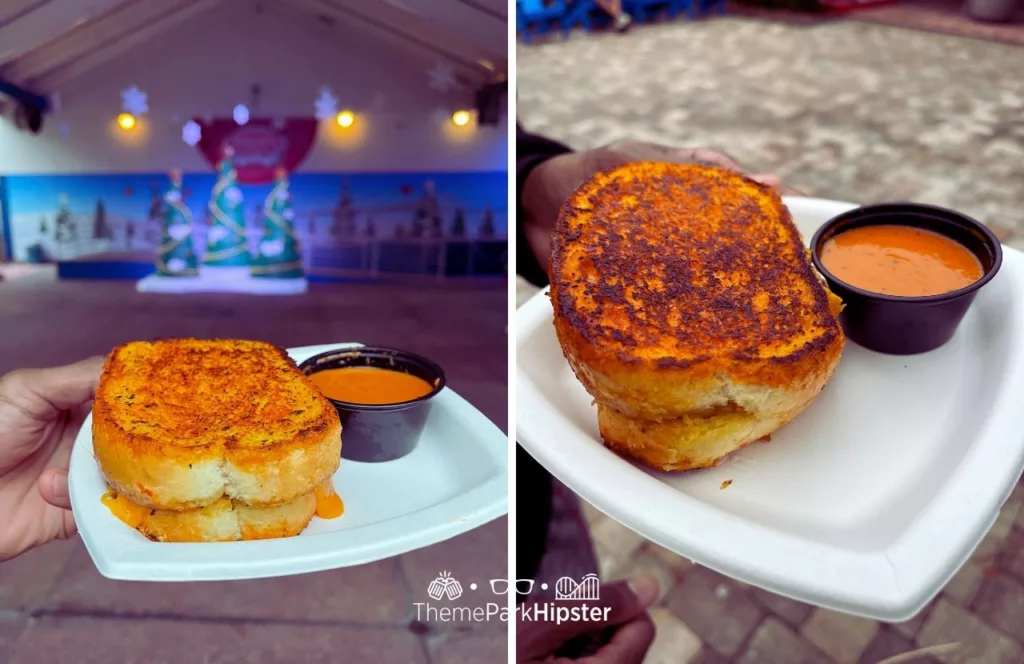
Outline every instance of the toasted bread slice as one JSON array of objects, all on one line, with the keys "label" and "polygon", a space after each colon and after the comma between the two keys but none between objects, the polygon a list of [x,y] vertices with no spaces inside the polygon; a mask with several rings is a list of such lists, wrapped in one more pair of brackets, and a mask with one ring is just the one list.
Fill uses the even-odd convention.
[{"label": "toasted bread slice", "polygon": [[621,454],[635,459],[652,468],[665,471],[681,471],[715,466],[729,454],[776,431],[801,412],[811,401],[807,401],[790,412],[765,416],[728,408],[712,414],[688,416],[662,421],[643,420],[628,417],[609,407],[598,404],[598,420],[600,433],[607,446]]},{"label": "toasted bread slice", "polygon": [[844,338],[836,317],[838,298],[832,297],[811,265],[801,238],[785,206],[773,190],[730,171],[706,166],[657,163],[634,163],[592,177],[564,204],[553,235],[551,294],[557,335],[570,365],[597,403],[632,418],[656,421],[711,415],[726,407],[759,419],[777,420],[802,408],[822,387],[840,359]]},{"label": "toasted bread slice", "polygon": [[304,494],[289,502],[269,507],[250,507],[226,498],[221,498],[204,507],[182,510],[160,510],[141,507],[129,502],[125,496],[116,496],[106,502],[113,512],[129,525],[137,529],[150,539],[163,542],[209,542],[264,539],[295,536],[301,533],[313,518],[317,505],[315,492]]},{"label": "toasted bread slice", "polygon": [[312,491],[335,472],[340,464],[341,426],[337,412],[283,351],[267,343],[252,341],[176,339],[151,342],[133,342],[114,349],[107,359],[93,405],[93,446],[101,470],[112,488],[136,504],[155,509],[183,510],[206,506],[225,499],[255,507],[282,505]]}]

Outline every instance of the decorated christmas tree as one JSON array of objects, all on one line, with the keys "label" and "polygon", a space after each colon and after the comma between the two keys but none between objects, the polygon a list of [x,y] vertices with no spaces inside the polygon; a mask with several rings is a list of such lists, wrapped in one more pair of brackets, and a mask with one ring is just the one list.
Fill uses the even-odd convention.
[{"label": "decorated christmas tree", "polygon": [[160,196],[160,184],[154,181],[151,186],[151,199],[148,214],[148,219],[155,220],[161,219],[164,215],[164,208],[163,204],[164,198]]},{"label": "decorated christmas tree", "polygon": [[464,214],[462,209],[456,209],[455,216],[450,231],[450,235],[456,237],[465,237],[467,230]]},{"label": "decorated christmas tree", "polygon": [[61,194],[59,198],[59,208],[55,218],[55,239],[59,242],[71,240],[73,232],[70,212],[68,208],[68,199],[66,194]]},{"label": "decorated christmas tree", "polygon": [[162,236],[157,257],[157,274],[164,276],[195,276],[198,272],[192,240],[192,215],[188,207],[184,204],[182,190],[182,173],[176,170],[170,174],[171,186],[163,198],[166,205],[162,229]]},{"label": "decorated christmas tree", "polygon": [[333,216],[332,235],[344,238],[352,238],[356,236],[357,232],[355,207],[352,200],[351,193],[348,181],[344,180],[342,186],[342,191],[338,202],[333,212]]},{"label": "decorated christmas tree", "polygon": [[479,234],[481,238],[494,238],[496,231],[494,220],[493,213],[489,206],[485,208],[484,216],[480,227]]},{"label": "decorated christmas tree", "polygon": [[253,261],[250,269],[253,277],[272,278],[303,278],[303,271],[299,251],[299,243],[293,227],[294,213],[292,209],[287,172],[283,169],[277,169],[276,181],[264,204],[264,233],[259,245],[259,253]]},{"label": "decorated christmas tree", "polygon": [[233,149],[228,145],[224,150],[224,156],[218,167],[218,179],[213,189],[209,206],[211,221],[207,237],[207,250],[203,260],[204,265],[214,267],[229,267],[248,266],[249,258],[243,208],[243,196],[237,184],[237,173],[233,166]]},{"label": "decorated christmas tree", "polygon": [[435,185],[433,181],[429,180],[424,183],[424,193],[414,213],[411,235],[416,238],[426,236],[437,237],[441,235],[442,222],[439,203],[435,191]]},{"label": "decorated christmas tree", "polygon": [[93,222],[93,239],[112,239],[113,235],[112,229],[106,219],[106,215],[105,206],[102,200],[97,200]]}]

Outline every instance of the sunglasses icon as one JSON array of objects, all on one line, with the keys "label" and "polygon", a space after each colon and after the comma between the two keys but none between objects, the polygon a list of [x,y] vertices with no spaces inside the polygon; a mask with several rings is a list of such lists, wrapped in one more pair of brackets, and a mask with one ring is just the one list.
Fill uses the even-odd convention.
[{"label": "sunglasses icon", "polygon": [[[510,581],[507,579],[492,579],[490,582],[492,592],[497,595],[503,595],[509,593]],[[521,595],[526,595],[533,591],[534,581],[530,579],[519,579],[515,581],[515,591]]]}]

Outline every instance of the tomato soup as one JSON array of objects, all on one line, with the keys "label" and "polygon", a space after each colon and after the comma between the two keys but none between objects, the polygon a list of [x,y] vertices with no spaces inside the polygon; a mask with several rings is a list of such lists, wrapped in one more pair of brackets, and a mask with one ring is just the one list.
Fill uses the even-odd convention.
[{"label": "tomato soup", "polygon": [[310,374],[310,378],[327,398],[354,404],[377,405],[410,401],[429,394],[434,389],[434,385],[420,378],[402,372],[372,367],[344,367],[332,369],[327,369]]},{"label": "tomato soup", "polygon": [[982,265],[974,254],[955,241],[932,231],[907,226],[889,225],[879,225],[856,228],[841,233],[826,241],[820,252],[821,264],[840,280],[852,286],[868,291],[897,296],[915,297],[942,294],[963,288],[979,280],[983,274]]}]

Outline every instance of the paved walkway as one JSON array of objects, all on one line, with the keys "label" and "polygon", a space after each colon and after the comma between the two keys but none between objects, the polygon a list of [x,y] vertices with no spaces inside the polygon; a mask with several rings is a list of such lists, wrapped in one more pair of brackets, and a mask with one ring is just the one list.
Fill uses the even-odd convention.
[{"label": "paved walkway", "polygon": [[720,147],[757,172],[776,172],[811,195],[862,203],[887,200],[913,200],[954,207],[988,224],[1012,245],[1024,247],[1024,84],[1024,49],[1015,46],[850,21],[800,26],[732,18],[639,27],[626,35],[573,33],[569,39],[518,47],[518,118],[527,129],[561,139],[578,148],[596,147],[624,137],[679,145]]},{"label": "paved walkway", "polygon": [[[587,149],[625,138],[694,146],[718,146],[758,171],[776,172],[811,195],[852,201],[913,200],[955,207],[987,223],[1011,246],[1024,247],[1024,48],[856,22],[796,26],[727,17],[704,22],[642,26],[625,36],[573,34],[570,40],[518,47],[519,119],[527,128]],[[647,664],[731,662],[781,664],[832,662],[870,664],[921,647],[957,641],[962,645],[952,653],[912,661],[922,664],[1020,664],[1024,657],[1024,488],[1019,486],[978,551],[927,610],[906,624],[884,624],[814,608],[737,583],[658,547],[585,505],[605,579],[646,571],[661,579],[666,591],[654,614],[659,633]],[[521,299],[533,290],[520,283]]]},{"label": "paved walkway", "polygon": [[[232,663],[287,664],[328,662],[438,664],[506,661],[507,639],[505,623],[455,624],[416,618],[414,602],[427,602],[426,587],[442,570],[448,570],[465,585],[507,576],[507,519],[501,519],[449,541],[396,558],[353,568],[287,578],[223,583],[156,584],[108,581],[98,574],[79,540],[52,544],[0,566],[0,664],[165,664]],[[399,346],[435,358],[446,370],[450,385],[504,429],[507,421],[506,289],[504,280],[488,285],[410,288],[362,285],[314,285],[307,296],[290,297],[138,295],[124,282],[56,282],[49,273],[35,271],[0,281],[0,374],[18,366],[59,364],[104,351],[124,341],[162,336],[243,337],[270,341],[286,347],[341,341],[357,341]]]}]

